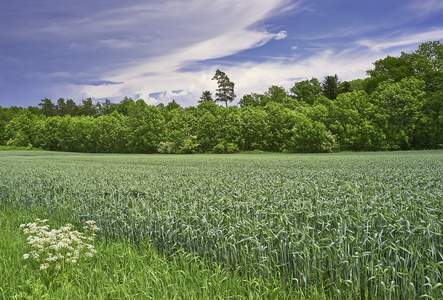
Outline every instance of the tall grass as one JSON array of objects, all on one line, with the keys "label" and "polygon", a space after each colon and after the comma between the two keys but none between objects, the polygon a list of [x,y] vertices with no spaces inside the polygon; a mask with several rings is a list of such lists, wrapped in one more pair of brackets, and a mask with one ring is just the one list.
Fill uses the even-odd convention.
[{"label": "tall grass", "polygon": [[38,152],[0,152],[0,204],[16,209],[42,209],[52,218],[78,224],[92,218],[103,231],[101,237],[105,242],[126,239],[135,245],[144,245],[149,241],[159,253],[172,258],[181,251],[198,254],[206,263],[215,262],[225,270],[251,278],[264,278],[301,291],[318,290],[328,297],[339,298],[385,299],[426,297],[437,299],[443,297],[442,281],[443,275],[443,151],[426,151],[422,152],[404,152],[319,155],[237,155],[228,156],[92,155]]},{"label": "tall grass", "polygon": [[52,278],[43,276],[42,271],[32,267],[28,261],[23,260],[22,254],[29,250],[22,232],[18,228],[21,222],[43,215],[45,212],[13,211],[2,209],[0,215],[0,299],[146,299],[304,299],[304,295],[288,288],[259,278],[248,280],[237,273],[226,273],[219,265],[214,265],[210,268],[199,258],[195,255],[181,252],[176,254],[172,260],[167,260],[156,252],[148,243],[144,243],[138,247],[124,240],[107,243],[103,241],[97,244],[97,253],[93,260],[86,265],[82,265],[81,272],[70,278],[59,276]]}]

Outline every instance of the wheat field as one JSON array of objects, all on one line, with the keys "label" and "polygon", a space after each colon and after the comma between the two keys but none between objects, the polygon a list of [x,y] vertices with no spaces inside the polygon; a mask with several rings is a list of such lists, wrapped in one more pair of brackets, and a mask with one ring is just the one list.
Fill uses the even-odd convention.
[{"label": "wheat field", "polygon": [[87,220],[95,220],[101,229],[99,239],[111,243],[117,240],[124,240],[138,246],[150,242],[159,254],[169,257],[180,251],[197,254],[208,263],[215,262],[228,271],[234,271],[249,277],[269,278],[302,290],[314,286],[332,297],[371,299],[412,298],[425,297],[438,299],[443,297],[443,151],[426,151],[292,155],[288,154],[184,155],[115,155],[22,151],[0,152],[0,207],[22,210],[41,210],[53,218],[80,225]]}]

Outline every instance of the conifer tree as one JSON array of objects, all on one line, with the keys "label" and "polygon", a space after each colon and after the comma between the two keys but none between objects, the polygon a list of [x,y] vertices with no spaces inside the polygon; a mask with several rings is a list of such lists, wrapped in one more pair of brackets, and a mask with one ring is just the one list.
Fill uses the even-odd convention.
[{"label": "conifer tree", "polygon": [[228,102],[232,102],[235,98],[236,96],[234,92],[234,83],[230,81],[229,77],[223,72],[218,69],[217,69],[215,74],[212,80],[217,80],[218,85],[218,89],[216,91],[216,101],[225,102],[227,108]]}]

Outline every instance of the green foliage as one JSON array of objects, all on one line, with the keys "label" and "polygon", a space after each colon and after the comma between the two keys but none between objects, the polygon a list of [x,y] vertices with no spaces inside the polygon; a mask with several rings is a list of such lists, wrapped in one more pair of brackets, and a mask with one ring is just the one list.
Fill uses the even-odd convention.
[{"label": "green foliage", "polygon": [[115,111],[110,116],[104,115],[99,117],[95,119],[95,131],[94,135],[96,138],[97,147],[96,145],[97,152],[112,153],[123,153],[127,152],[126,147],[126,139],[128,135],[128,131],[127,122],[128,118],[122,115]]},{"label": "green foliage", "polygon": [[92,103],[92,98],[87,98],[86,100],[82,100],[82,104],[79,109],[81,114],[85,116],[95,116],[97,115],[97,111],[95,106],[93,102]]},{"label": "green foliage", "polygon": [[214,145],[213,152],[216,153],[220,153],[218,154],[224,153],[228,153],[232,154],[233,153],[237,153],[239,150],[237,145],[233,143],[228,143],[225,141],[223,141],[221,142],[215,146]]},{"label": "green foliage", "polygon": [[210,112],[208,110],[201,118],[199,121],[196,132],[197,136],[198,142],[201,146],[201,149],[205,152],[210,151],[216,144],[216,138],[218,130],[216,117]]},{"label": "green foliage", "polygon": [[268,125],[269,131],[265,138],[266,138],[267,148],[266,150],[276,152],[288,150],[288,141],[291,139],[292,135],[291,131],[295,124],[297,120],[298,115],[293,111],[289,109],[284,106],[273,103],[269,103],[265,108],[267,115]]},{"label": "green foliage", "polygon": [[68,138],[64,140],[69,146],[70,151],[77,152],[88,152],[86,153],[96,152],[95,126],[94,117],[89,117],[81,116],[79,117],[70,119],[67,131],[67,136]]},{"label": "green foliage", "polygon": [[272,85],[274,86],[269,87],[268,91],[264,93],[264,98],[261,102],[261,105],[265,105],[271,102],[282,103],[287,96],[287,94],[284,88],[283,87]]},{"label": "green foliage", "polygon": [[238,103],[238,105],[242,108],[248,106],[253,106],[253,107],[261,105],[263,101],[264,95],[255,93],[249,93],[251,94],[246,94],[242,97]]},{"label": "green foliage", "polygon": [[242,122],[241,135],[243,138],[241,148],[248,151],[255,150],[266,150],[267,148],[266,136],[268,135],[268,129],[267,116],[266,112],[263,107],[254,108],[250,106],[246,106],[242,111]]},{"label": "green foliage", "polygon": [[174,100],[172,101],[166,105],[164,109],[168,111],[177,110],[175,109],[179,110],[183,108]]},{"label": "green foliage", "polygon": [[322,87],[320,82],[316,78],[312,78],[312,79],[299,82],[296,82],[292,88],[291,89],[294,98],[299,101],[302,101],[310,105],[312,105],[315,101],[318,96],[322,93]]},{"label": "green foliage", "polygon": [[128,115],[130,110],[135,104],[134,100],[132,98],[124,97],[126,98],[122,99],[118,105],[116,110],[120,113],[126,116]]},{"label": "green foliage", "polygon": [[332,120],[329,126],[329,130],[334,134],[341,149],[339,150],[350,151],[372,150],[373,145],[371,143],[374,137],[368,131],[368,127],[372,127],[371,122],[368,118],[368,112],[372,109],[373,105],[365,91],[361,90],[337,95],[336,101],[332,102],[329,112],[329,119]]},{"label": "green foliage", "polygon": [[50,117],[56,115],[56,110],[55,112],[56,107],[52,101],[50,100],[52,99],[45,98],[40,101],[42,102],[37,105],[41,108],[41,113],[47,117]]},{"label": "green foliage", "polygon": [[176,147],[174,142],[160,142],[157,149],[158,153],[165,154],[170,154],[175,153],[175,151]]},{"label": "green foliage", "polygon": [[332,152],[336,147],[335,143],[335,139],[327,130],[325,125],[317,121],[313,121],[306,117],[300,117],[292,129],[292,137],[288,142],[288,146],[287,150],[291,152],[302,152],[306,153],[311,152]]},{"label": "green foliage", "polygon": [[210,91],[203,91],[199,101],[197,102],[200,103],[204,101],[215,101],[212,99],[212,95]]},{"label": "green foliage", "polygon": [[0,145],[4,145],[6,143],[5,130],[6,125],[13,119],[17,116],[22,109],[17,109],[17,111],[14,107],[8,108],[4,108],[0,107]]},{"label": "green foliage", "polygon": [[[14,107],[0,110],[0,144],[26,148],[30,144],[44,149],[58,151],[113,153],[186,153],[252,151],[256,150],[276,152],[374,151],[385,150],[438,149],[443,142],[443,46],[439,41],[423,43],[413,54],[402,53],[400,57],[388,57],[375,61],[373,70],[367,70],[369,78],[340,82],[337,75],[325,77],[322,83],[316,78],[296,82],[288,94],[283,87],[274,85],[263,93],[251,93],[243,96],[236,106],[227,106],[235,98],[234,85],[223,71],[217,70],[213,78],[218,84],[216,101],[225,102],[226,108],[214,102],[210,91],[204,91],[197,106],[183,108],[174,100],[166,105],[152,106],[140,99],[136,101],[127,97],[115,104],[108,101],[94,103],[90,97],[78,106],[70,99],[59,98],[56,105],[46,98],[36,107],[25,109]],[[228,151],[227,144],[233,147]]]},{"label": "green foliage", "polygon": [[31,143],[33,143],[33,133],[34,127],[38,118],[30,113],[25,111],[10,121],[5,127],[5,131],[4,135],[7,141],[7,145],[16,146],[27,146]]},{"label": "green foliage", "polygon": [[[339,88],[341,84],[339,80],[337,75],[333,75],[335,76],[326,76],[323,81],[322,84],[322,92],[325,97],[331,100],[335,100],[339,92]],[[344,87],[344,92],[346,92],[346,87]]]},{"label": "green foliage", "polygon": [[25,147],[23,146],[19,146],[21,147],[14,146],[0,145],[0,151],[6,151],[23,150],[42,151],[46,151],[40,148],[36,148],[31,144],[27,144],[29,145]]},{"label": "green foliage", "polygon": [[128,152],[135,153],[156,153],[158,145],[162,139],[164,134],[164,118],[160,111],[154,106],[148,105],[142,100],[138,100],[129,108],[128,115],[128,132],[126,148]]},{"label": "green foliage", "polygon": [[373,120],[383,132],[386,139],[383,147],[389,150],[398,149],[409,149],[411,144],[411,138],[415,129],[417,121],[420,117],[426,93],[424,81],[415,77],[409,77],[396,82],[392,80],[388,80],[381,83],[371,96],[372,103],[374,104],[370,113]]},{"label": "green foliage", "polygon": [[414,75],[414,71],[413,67],[411,63],[410,55],[404,53],[399,57],[393,57],[389,56],[383,59],[377,60],[374,64],[374,70],[368,70],[367,74],[378,83],[390,79],[397,82],[404,78]]},{"label": "green foliage", "polygon": [[158,144],[157,151],[162,154],[187,154],[198,153],[200,146],[197,142],[197,136],[193,135],[186,134],[180,131],[176,131],[169,135],[171,141],[161,142]]}]

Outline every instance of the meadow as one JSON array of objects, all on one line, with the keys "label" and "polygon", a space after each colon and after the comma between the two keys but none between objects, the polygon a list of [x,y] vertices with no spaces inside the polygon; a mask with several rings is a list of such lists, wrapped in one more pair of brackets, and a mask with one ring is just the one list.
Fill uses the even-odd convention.
[{"label": "meadow", "polygon": [[[0,155],[0,226],[10,234],[3,239],[15,239],[11,247],[24,251],[18,226],[34,217],[47,218],[58,224],[71,223],[79,227],[87,220],[95,220],[100,229],[95,265],[78,284],[78,296],[85,297],[107,298],[109,294],[97,296],[94,285],[104,284],[107,272],[123,270],[117,277],[129,279],[133,284],[124,287],[124,299],[156,298],[155,291],[165,298],[220,298],[357,299],[411,299],[418,298],[441,299],[443,295],[443,151],[374,152],[370,153],[302,154],[170,155],[133,155],[87,154],[34,151],[2,151]],[[7,275],[4,270],[17,269],[23,262],[11,259],[0,266],[1,295],[9,297],[17,293],[17,286],[26,286],[26,275]],[[163,275],[172,281],[168,284],[146,279],[155,272],[160,276],[167,270],[180,276]],[[123,257],[120,251],[131,254],[125,264],[111,256]],[[42,290],[56,292],[53,284],[41,283]],[[11,248],[3,246],[0,256],[11,252]],[[131,270],[123,269],[132,262],[139,261]],[[110,247],[116,247],[106,255],[102,254]],[[158,267],[147,270],[150,264]],[[104,260],[110,265],[103,267]]]}]

